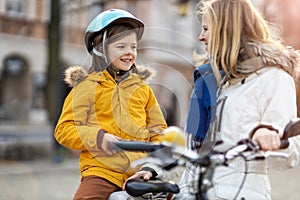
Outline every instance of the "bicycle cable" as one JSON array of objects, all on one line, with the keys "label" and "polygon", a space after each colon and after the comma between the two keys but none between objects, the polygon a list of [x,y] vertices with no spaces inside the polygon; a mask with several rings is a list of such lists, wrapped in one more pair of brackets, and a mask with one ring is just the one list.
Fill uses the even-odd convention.
[{"label": "bicycle cable", "polygon": [[235,200],[236,200],[242,189],[245,183],[247,175],[248,167],[248,165],[247,160],[245,156],[241,154],[240,156],[242,157],[245,162],[245,171],[244,176],[241,183],[239,188],[238,189],[237,193],[236,193],[234,198],[232,199]]}]

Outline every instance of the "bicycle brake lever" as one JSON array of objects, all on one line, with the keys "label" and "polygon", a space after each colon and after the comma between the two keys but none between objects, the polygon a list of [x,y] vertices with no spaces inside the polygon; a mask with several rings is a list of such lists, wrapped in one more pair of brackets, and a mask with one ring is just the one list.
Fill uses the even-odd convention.
[{"label": "bicycle brake lever", "polygon": [[263,152],[263,156],[264,154],[265,158],[271,157],[275,157],[279,158],[277,157],[282,158],[286,159],[290,156],[286,153],[275,151],[265,151],[267,152]]}]

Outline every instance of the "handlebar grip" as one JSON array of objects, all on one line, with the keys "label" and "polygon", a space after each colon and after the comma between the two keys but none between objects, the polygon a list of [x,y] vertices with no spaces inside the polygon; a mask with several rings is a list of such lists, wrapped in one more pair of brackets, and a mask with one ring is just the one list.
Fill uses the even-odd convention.
[{"label": "handlebar grip", "polygon": [[119,148],[123,150],[130,151],[136,151],[151,152],[155,151],[164,147],[164,145],[160,144],[147,143],[147,142],[132,141],[128,140],[129,141],[121,141],[113,142],[113,146],[114,145]]},{"label": "handlebar grip", "polygon": [[288,139],[281,139],[280,142],[281,140],[280,149],[285,149],[289,146],[289,142]]}]

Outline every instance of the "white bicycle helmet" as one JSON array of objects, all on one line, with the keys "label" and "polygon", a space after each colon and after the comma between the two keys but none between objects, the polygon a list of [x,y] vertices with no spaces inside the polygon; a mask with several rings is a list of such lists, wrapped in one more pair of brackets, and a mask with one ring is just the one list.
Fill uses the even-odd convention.
[{"label": "white bicycle helmet", "polygon": [[144,30],[144,23],[139,19],[134,16],[130,13],[124,10],[118,9],[112,9],[101,12],[100,14],[99,14],[91,21],[86,30],[85,37],[85,44],[88,51],[91,54],[93,50],[94,46],[93,42],[94,42],[95,37],[99,35],[100,34],[105,34],[105,31],[109,25],[114,24],[124,23],[129,24],[135,28],[136,28],[137,32],[137,39],[140,40],[143,34]]}]

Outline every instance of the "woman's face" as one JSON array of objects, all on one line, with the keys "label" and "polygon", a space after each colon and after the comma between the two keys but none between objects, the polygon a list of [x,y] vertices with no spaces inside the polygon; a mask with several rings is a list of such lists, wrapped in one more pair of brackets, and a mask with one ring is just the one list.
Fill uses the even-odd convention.
[{"label": "woman's face", "polygon": [[205,45],[205,50],[208,51],[209,34],[208,22],[206,14],[203,14],[202,19],[202,28],[201,35],[200,33],[198,40],[199,38],[199,41],[204,43]]},{"label": "woman's face", "polygon": [[132,33],[116,41],[109,44],[108,45],[108,57],[113,66],[120,70],[128,71],[130,68],[135,62],[137,55],[137,37],[135,33]]}]

